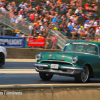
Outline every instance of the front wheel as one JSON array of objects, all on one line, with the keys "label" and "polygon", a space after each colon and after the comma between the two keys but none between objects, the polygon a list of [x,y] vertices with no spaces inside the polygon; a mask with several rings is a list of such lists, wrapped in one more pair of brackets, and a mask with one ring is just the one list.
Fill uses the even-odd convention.
[{"label": "front wheel", "polygon": [[46,80],[46,81],[51,79],[53,76],[53,74],[47,73],[45,73],[39,72],[39,75],[42,80]]},{"label": "front wheel", "polygon": [[75,81],[78,82],[84,83],[88,82],[89,78],[89,74],[90,74],[88,66],[84,66],[83,70],[80,74],[75,77]]}]

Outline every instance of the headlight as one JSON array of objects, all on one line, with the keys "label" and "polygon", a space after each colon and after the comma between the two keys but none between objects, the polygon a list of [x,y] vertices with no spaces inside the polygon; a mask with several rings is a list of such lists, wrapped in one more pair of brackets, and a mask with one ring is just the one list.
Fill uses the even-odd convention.
[{"label": "headlight", "polygon": [[34,57],[38,60],[42,59],[41,58],[41,54],[38,54]]},{"label": "headlight", "polygon": [[77,57],[73,57],[72,59],[72,63],[76,63],[78,60],[78,58]]}]

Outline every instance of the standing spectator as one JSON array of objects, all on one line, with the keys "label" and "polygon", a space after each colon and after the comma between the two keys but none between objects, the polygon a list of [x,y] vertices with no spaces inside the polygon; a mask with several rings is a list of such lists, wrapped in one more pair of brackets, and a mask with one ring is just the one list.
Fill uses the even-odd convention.
[{"label": "standing spectator", "polygon": [[54,34],[53,36],[52,39],[53,45],[52,43],[52,48],[50,49],[55,49],[57,45],[57,38]]},{"label": "standing spectator", "polygon": [[51,44],[49,44],[50,39],[53,39],[51,38],[50,38],[49,34],[46,38],[45,47],[46,50],[47,48],[47,46]]},{"label": "standing spectator", "polygon": [[31,23],[29,26],[30,33],[33,35],[34,33],[34,24]]},{"label": "standing spectator", "polygon": [[15,37],[19,37],[19,33],[21,32],[17,32],[15,36]]},{"label": "standing spectator", "polygon": [[37,36],[37,39],[43,39],[44,38],[41,33],[40,35],[39,33],[39,36]]}]

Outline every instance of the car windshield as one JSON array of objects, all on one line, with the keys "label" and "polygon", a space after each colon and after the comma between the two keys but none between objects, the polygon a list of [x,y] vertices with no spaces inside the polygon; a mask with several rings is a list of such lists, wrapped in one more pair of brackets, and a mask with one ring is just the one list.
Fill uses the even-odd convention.
[{"label": "car windshield", "polygon": [[92,54],[98,55],[98,47],[94,45],[85,43],[67,43],[64,48],[63,51],[68,52],[66,51],[76,52],[80,52]]}]

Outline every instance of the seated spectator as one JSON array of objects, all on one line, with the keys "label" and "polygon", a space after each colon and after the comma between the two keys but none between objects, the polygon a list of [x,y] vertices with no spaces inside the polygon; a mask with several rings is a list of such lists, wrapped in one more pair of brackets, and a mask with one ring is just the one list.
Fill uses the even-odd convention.
[{"label": "seated spectator", "polygon": [[98,26],[98,20],[95,20],[93,26],[96,27]]},{"label": "seated spectator", "polygon": [[35,17],[34,13],[31,13],[30,16],[30,21],[33,23]]},{"label": "seated spectator", "polygon": [[99,26],[95,28],[95,32],[96,30],[95,35],[96,37],[100,37],[100,26],[98,25]]},{"label": "seated spectator", "polygon": [[19,5],[19,6],[22,10],[23,8],[24,3],[22,1]]},{"label": "seated spectator", "polygon": [[51,4],[50,0],[46,0],[46,3],[47,7],[52,7],[52,2]]},{"label": "seated spectator", "polygon": [[14,27],[16,27],[17,24],[15,22],[16,18],[14,14],[12,18],[11,16],[11,22]]},{"label": "seated spectator", "polygon": [[40,26],[40,33],[43,34],[46,30],[43,24]]},{"label": "seated spectator", "polygon": [[81,37],[80,34],[79,34],[74,30],[72,30],[71,34],[72,32],[72,38],[78,37],[79,39]]},{"label": "seated spectator", "polygon": [[14,9],[14,15],[17,16],[18,14],[17,9]]},{"label": "seated spectator", "polygon": [[78,16],[82,17],[83,11],[82,13],[82,9],[83,8],[79,7],[75,10],[75,13],[74,14]]},{"label": "seated spectator", "polygon": [[57,5],[61,5],[62,1],[61,3],[62,0],[57,0]]},{"label": "seated spectator", "polygon": [[66,14],[67,17],[70,18],[72,12],[72,8],[71,10],[70,8]]},{"label": "seated spectator", "polygon": [[75,7],[75,3],[74,0],[70,0],[70,3],[71,7]]},{"label": "seated spectator", "polygon": [[87,33],[82,30],[80,32],[80,36],[82,37],[86,37],[88,33]]},{"label": "seated spectator", "polygon": [[92,37],[93,39],[95,35],[95,32],[94,28],[91,27],[88,31],[91,35]]},{"label": "seated spectator", "polygon": [[65,26],[64,24],[63,32],[64,30],[64,35],[67,36],[69,36],[69,29],[66,24]]},{"label": "seated spectator", "polygon": [[73,30],[73,26],[71,21],[69,26],[70,34]]},{"label": "seated spectator", "polygon": [[90,23],[88,22],[87,21],[84,25],[84,29],[86,30],[90,27]]},{"label": "seated spectator", "polygon": [[87,2],[84,7],[86,10],[88,9],[89,5]]},{"label": "seated spectator", "polygon": [[0,11],[3,11],[1,12],[5,14],[5,15],[9,13],[10,12],[6,12],[8,11],[3,7],[5,6],[0,4]]}]

